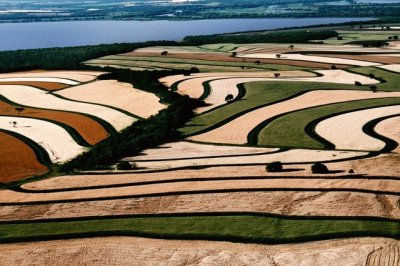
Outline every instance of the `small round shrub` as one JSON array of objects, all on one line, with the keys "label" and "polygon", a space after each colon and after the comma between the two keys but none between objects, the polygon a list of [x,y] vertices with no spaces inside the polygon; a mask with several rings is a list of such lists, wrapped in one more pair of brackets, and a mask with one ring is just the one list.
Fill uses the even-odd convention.
[{"label": "small round shrub", "polygon": [[283,170],[283,166],[281,162],[277,161],[275,162],[274,162],[267,164],[266,169],[267,172],[279,172]]},{"label": "small round shrub", "polygon": [[347,172],[350,174],[354,174],[355,173],[353,169],[351,169]]},{"label": "small round shrub", "polygon": [[312,165],[311,169],[312,173],[317,174],[322,174],[329,173],[329,171],[326,165],[325,165],[321,163],[316,163]]},{"label": "small round shrub", "polygon": [[133,168],[133,166],[131,165],[132,164],[126,161],[122,161],[124,162],[119,162],[117,165],[117,169],[120,170],[132,170]]}]

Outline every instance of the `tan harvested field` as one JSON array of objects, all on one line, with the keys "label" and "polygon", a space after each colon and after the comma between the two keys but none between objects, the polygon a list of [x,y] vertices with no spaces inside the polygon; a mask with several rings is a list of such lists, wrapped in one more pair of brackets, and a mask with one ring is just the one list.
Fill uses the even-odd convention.
[{"label": "tan harvested field", "polygon": [[160,146],[156,149],[152,149],[144,151],[142,155],[129,158],[130,157],[125,158],[124,160],[143,160],[147,161],[151,160],[180,159],[194,158],[205,157],[211,157],[215,156],[219,157],[224,156],[233,156],[251,154],[258,154],[274,152],[280,150],[276,148],[266,148],[254,147],[238,146],[216,145],[210,145],[203,143],[195,143],[184,141],[179,141],[181,142],[168,143]]},{"label": "tan harvested field", "polygon": [[190,137],[188,138],[191,140],[216,143],[237,144],[246,144],[248,134],[258,125],[267,119],[271,118],[280,114],[306,108],[334,103],[365,99],[393,97],[400,97],[400,92],[384,92],[372,93],[368,91],[325,90],[318,90],[309,92],[289,100],[260,108],[245,114],[215,129],[202,134]]},{"label": "tan harvested field", "polygon": [[24,78],[33,79],[48,78],[63,79],[75,81],[80,82],[88,82],[96,79],[100,75],[106,72],[88,71],[29,71],[27,72],[20,72],[4,73],[0,74],[0,79],[13,78]]},{"label": "tan harvested field", "polygon": [[[245,165],[264,164],[279,161],[288,164],[310,163],[317,162],[324,162],[334,160],[348,160],[357,157],[366,155],[366,152],[343,151],[335,150],[317,150],[295,149],[275,153],[246,156],[245,155],[232,157],[218,157],[210,159],[206,158],[192,159],[166,160],[160,161],[141,161],[136,163],[139,169],[154,170],[166,170],[178,168],[193,167],[232,165]],[[135,156],[131,160],[136,161]]]},{"label": "tan harvested field", "polygon": [[399,104],[394,106],[391,106],[375,108],[342,114],[322,121],[316,125],[315,132],[326,140],[335,145],[335,148],[339,149],[356,150],[379,151],[383,149],[387,144],[381,140],[372,137],[366,134],[363,130],[364,126],[371,121],[379,118],[400,114],[400,108]]},{"label": "tan harvested field", "polygon": [[[186,82],[192,79],[206,78],[213,79],[231,78],[240,77],[274,77],[274,73],[277,71],[271,72],[273,71],[259,71],[255,72],[218,72],[196,73],[189,75],[191,76],[177,75],[173,75],[164,77],[158,80],[167,87],[171,87],[175,82],[182,82],[177,86],[182,86]],[[293,77],[297,76],[304,77],[314,76],[312,73],[303,71],[283,71],[279,73],[284,77]]]},{"label": "tan harvested field", "polygon": [[54,203],[11,206],[2,206],[0,210],[0,221],[7,221],[50,219],[120,215],[163,214],[229,212],[246,212],[269,213],[284,215],[343,217],[378,217],[391,219],[400,217],[400,210],[396,207],[400,200],[400,196],[378,195],[354,192],[306,192],[284,191],[274,191],[270,192],[244,192],[212,193],[138,198],[110,200],[100,200],[84,202]]},{"label": "tan harvested field", "polygon": [[372,54],[355,55],[347,54],[309,54],[307,55],[314,56],[319,56],[335,58],[349,59],[354,60],[358,60],[372,62],[383,64],[396,64],[400,63],[400,58],[385,55],[385,54],[376,55]]},{"label": "tan harvested field", "polygon": [[[119,111],[111,108],[94,104],[78,102],[57,97],[42,90],[33,87],[13,85],[7,85],[5,86],[0,86],[0,92],[3,96],[17,104],[38,108],[66,111],[83,113],[97,117],[109,123],[118,131],[119,131],[129,126],[137,120],[137,119]],[[33,102],[32,99],[36,99]]]},{"label": "tan harvested field", "polygon": [[44,174],[48,171],[48,168],[39,162],[35,153],[34,150],[25,143],[17,138],[3,132],[0,132],[0,151],[1,149],[0,158],[0,182],[5,183],[15,181],[31,176],[39,175]]},{"label": "tan harvested field", "polygon": [[381,135],[382,135],[391,139],[395,141],[399,144],[395,150],[395,152],[399,153],[400,151],[400,114],[399,116],[386,119],[380,122],[375,126],[374,131]]},{"label": "tan harvested field", "polygon": [[367,191],[370,193],[383,192],[383,194],[398,193],[400,186],[400,180],[372,179],[359,179],[327,178],[293,178],[287,177],[268,179],[263,177],[254,179],[238,179],[228,180],[187,181],[167,183],[161,183],[136,186],[134,185],[121,187],[93,189],[70,191],[47,193],[28,193],[5,190],[0,191],[0,199],[3,204],[12,203],[20,203],[65,200],[94,199],[101,199],[113,197],[119,197],[130,196],[140,197],[146,195],[152,195],[156,196],[160,193],[175,193],[198,194],[196,193],[207,191],[211,193],[215,191],[226,190],[226,191],[235,190],[295,190],[340,190],[358,190]]},{"label": "tan harvested field", "polygon": [[87,150],[87,148],[80,145],[74,140],[67,130],[57,124],[40,119],[35,119],[22,117],[8,116],[0,116],[0,129],[10,131],[24,136],[35,142],[43,148],[48,154],[53,163],[63,163],[72,159]]},{"label": "tan harvested field", "polygon": [[[267,266],[284,265],[290,266],[307,265],[333,265],[362,266],[366,265],[369,254],[386,250],[393,246],[399,245],[399,241],[383,238],[356,238],[320,241],[299,244],[269,245],[244,244],[225,242],[197,241],[169,240],[161,240],[131,237],[105,237],[101,238],[93,238],[7,244],[0,245],[0,260],[6,265],[32,265],[32,261],[38,265],[139,265],[243,265]],[[386,256],[382,256],[383,261]]]},{"label": "tan harvested field", "polygon": [[57,92],[57,94],[70,99],[105,105],[115,107],[126,111],[141,117],[147,118],[158,113],[158,112],[166,107],[166,105],[159,103],[160,99],[154,94],[133,88],[131,84],[119,82],[115,80],[101,80],[79,86],[77,86]]},{"label": "tan harvested field", "polygon": [[15,110],[15,106],[13,106],[5,102],[0,101],[0,115],[14,116],[18,117],[18,116],[47,119],[53,121],[62,123],[71,127],[75,129],[89,144],[93,145],[98,143],[103,140],[109,135],[105,128],[100,124],[94,120],[86,116],[76,113],[74,113],[59,111],[31,108],[25,107],[25,110],[20,114]]},{"label": "tan harvested field", "polygon": [[1,82],[0,80],[0,86],[3,85],[22,85],[36,87],[38,88],[47,90],[52,91],[63,89],[69,87],[69,85],[60,83],[52,82],[47,82],[33,81],[29,81],[9,82]]},{"label": "tan harvested field", "polygon": [[[188,59],[205,60],[210,61],[233,62],[243,62],[243,58],[237,57],[231,57],[229,53],[178,53],[172,52],[166,56],[162,56],[162,58],[166,57],[167,58]],[[298,61],[288,60],[282,59],[278,60],[275,58],[264,58],[260,59],[260,64],[270,64],[285,65],[301,67],[320,69],[330,69],[332,64],[321,62],[316,62]],[[125,54],[122,55],[129,57],[161,57],[160,53],[136,52],[137,51]],[[337,67],[340,69],[349,67],[349,65],[338,64]],[[245,62],[252,62],[255,60],[249,59],[245,59]],[[282,53],[282,51],[279,52]]]},{"label": "tan harvested field", "polygon": [[[306,61],[315,62],[320,62],[332,64],[352,65],[357,66],[376,66],[381,64],[379,63],[357,60],[339,58],[319,56],[304,55],[302,54],[288,53],[281,55],[281,59],[292,60]],[[238,57],[243,58],[250,58],[271,59],[276,58],[276,54],[266,53],[253,53],[251,54],[239,54]]]},{"label": "tan harvested field", "polygon": [[391,71],[400,73],[400,64],[393,64],[391,65],[387,65],[381,66],[379,67],[390,71]]}]

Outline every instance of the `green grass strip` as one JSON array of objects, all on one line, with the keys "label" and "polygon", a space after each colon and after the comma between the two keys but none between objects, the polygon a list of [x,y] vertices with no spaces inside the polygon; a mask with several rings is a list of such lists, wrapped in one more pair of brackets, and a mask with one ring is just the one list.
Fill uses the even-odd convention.
[{"label": "green grass strip", "polygon": [[284,82],[275,81],[271,82],[253,82],[245,83],[244,85],[246,93],[242,98],[228,105],[224,105],[210,112],[198,115],[186,124],[180,131],[187,135],[192,135],[202,133],[220,126],[246,113],[254,110],[280,101],[289,99],[309,91],[323,89],[334,89],[369,90],[369,88],[352,85],[305,82]]},{"label": "green grass strip", "polygon": [[10,242],[59,239],[85,237],[121,235],[126,236],[143,236],[172,239],[215,240],[276,244],[281,243],[301,242],[337,238],[363,236],[373,236],[399,238],[400,230],[400,222],[395,220],[330,217],[291,217],[245,214],[183,214],[178,215],[144,216],[124,218],[106,218],[102,219],[98,217],[74,220],[49,220],[34,222],[30,221],[11,223],[7,222],[0,224],[0,242]]},{"label": "green grass strip", "polygon": [[315,120],[320,120],[325,117],[329,117],[343,113],[353,111],[374,107],[379,107],[397,104],[400,104],[400,98],[382,98],[378,99],[361,100],[315,107],[293,112],[274,119],[268,120],[255,129],[249,135],[248,141],[254,144],[254,137],[258,135],[257,144],[261,146],[281,147],[290,148],[298,148],[321,149],[325,148],[324,144],[312,137],[313,129],[306,130],[307,126]]}]

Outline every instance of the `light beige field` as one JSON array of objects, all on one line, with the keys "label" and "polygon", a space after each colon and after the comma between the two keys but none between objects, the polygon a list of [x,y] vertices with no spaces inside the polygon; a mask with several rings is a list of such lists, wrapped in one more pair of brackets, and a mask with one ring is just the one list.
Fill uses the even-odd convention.
[{"label": "light beige field", "polygon": [[80,82],[88,82],[96,79],[100,75],[106,72],[88,71],[29,71],[27,72],[18,72],[6,73],[0,74],[0,79],[7,78],[58,78],[70,80]]},{"label": "light beige field", "polygon": [[144,118],[147,118],[158,113],[158,112],[166,107],[166,105],[159,103],[160,99],[154,94],[133,88],[131,84],[119,82],[115,80],[101,80],[79,86],[72,87],[55,93],[57,94],[70,99],[105,105],[121,109]]},{"label": "light beige field", "polygon": [[400,92],[382,92],[374,93],[367,91],[328,90],[318,90],[309,92],[289,100],[260,108],[245,114],[217,128],[199,135],[189,137],[190,140],[215,143],[236,144],[246,144],[248,134],[258,125],[267,119],[271,118],[280,114],[315,106],[320,106],[328,104],[357,100],[392,97],[400,97]]},{"label": "light beige field", "polygon": [[[382,65],[378,63],[365,61],[348,59],[338,58],[333,57],[313,56],[292,53],[288,54],[281,54],[281,59],[286,60],[295,60],[316,62],[347,65],[362,66],[375,66]],[[245,58],[276,59],[276,53],[260,53],[242,54],[242,53],[237,55],[238,57]]]},{"label": "light beige field", "polygon": [[111,108],[94,104],[85,103],[68,100],[57,97],[42,90],[28,86],[9,85],[0,86],[0,93],[8,99],[18,104],[26,106],[47,109],[67,111],[88,114],[99,118],[109,123],[118,131],[119,131],[129,126],[137,120],[137,119],[119,111]]},{"label": "light beige field", "polygon": [[[248,156],[222,157],[190,159],[184,159],[156,161],[143,161],[135,162],[140,169],[146,168],[146,170],[166,170],[178,168],[191,167],[217,166],[228,165],[244,165],[265,164],[277,161],[288,164],[310,163],[321,162],[336,160],[348,160],[357,157],[366,155],[369,153],[363,152],[346,151],[334,150],[318,150],[296,149],[292,149],[290,150],[267,154],[257,154]],[[131,160],[136,161],[135,156]]]},{"label": "light beige field", "polygon": [[[400,73],[400,64],[393,64],[391,65],[387,65],[379,66],[380,68],[388,70],[395,72],[396,72]],[[399,54],[398,56],[400,56]]]},{"label": "light beige field", "polygon": [[267,266],[286,265],[290,266],[307,265],[323,265],[370,266],[367,262],[369,254],[390,250],[382,256],[381,260],[395,253],[395,249],[390,247],[399,247],[399,241],[382,238],[356,238],[321,241],[300,244],[270,245],[243,244],[224,242],[169,240],[161,240],[130,237],[104,237],[102,238],[94,238],[21,243],[0,245],[0,260],[6,265],[30,265],[34,263],[38,265],[151,265],[241,265]]},{"label": "light beige field", "polygon": [[[79,145],[64,128],[56,124],[38,119],[25,118],[21,117],[0,116],[0,128],[2,129],[20,134],[32,140],[45,149],[53,163],[62,163],[72,159],[87,150],[87,148]],[[16,122],[17,124],[13,126],[12,122]]]},{"label": "light beige field", "polygon": [[[399,144],[400,144],[400,116],[396,117],[394,117],[386,119],[382,121],[375,126],[374,131],[395,141]],[[393,151],[399,153],[400,151],[400,145]]]},{"label": "light beige field", "polygon": [[91,189],[76,191],[71,191],[47,193],[27,193],[4,190],[0,191],[0,200],[3,204],[12,203],[40,202],[44,201],[65,200],[88,199],[128,196],[158,195],[160,193],[184,193],[191,194],[205,191],[210,192],[224,190],[257,190],[286,189],[293,190],[304,189],[309,190],[313,189],[322,190],[326,189],[333,190],[364,190],[370,193],[381,192],[389,194],[396,193],[400,190],[400,181],[387,179],[354,179],[332,178],[297,178],[284,177],[272,179],[260,178],[255,179],[249,178],[229,180],[229,183],[225,180],[203,181],[189,181],[166,183],[160,183],[136,186],[134,185],[122,187]]},{"label": "light beige field", "polygon": [[400,210],[396,207],[400,200],[400,196],[381,195],[353,192],[317,192],[273,191],[271,192],[240,192],[210,193],[183,195],[110,200],[99,200],[86,202],[48,203],[33,205],[2,206],[0,210],[0,220],[5,221],[48,219],[100,216],[123,215],[195,213],[220,212],[246,212],[269,213],[284,215],[314,216],[375,217],[387,218],[391,219],[400,217]]},{"label": "light beige field", "polygon": [[196,158],[200,158],[217,156],[222,157],[243,155],[268,153],[280,150],[276,148],[267,148],[253,147],[239,146],[217,145],[211,145],[203,143],[194,143],[186,141],[177,142],[164,144],[155,149],[150,149],[143,152],[142,151],[143,155],[132,157],[128,157],[124,159],[128,161],[133,160],[143,160],[147,161],[151,160],[155,160]]},{"label": "light beige field", "polygon": [[400,116],[400,106],[396,105],[397,106],[391,106],[375,108],[359,111],[347,113],[329,118],[318,123],[315,128],[316,133],[333,144],[334,144],[337,149],[359,150],[374,151],[381,151],[386,145],[386,143],[378,139],[372,137],[368,135],[363,131],[363,127],[369,122],[379,118],[399,114]]}]

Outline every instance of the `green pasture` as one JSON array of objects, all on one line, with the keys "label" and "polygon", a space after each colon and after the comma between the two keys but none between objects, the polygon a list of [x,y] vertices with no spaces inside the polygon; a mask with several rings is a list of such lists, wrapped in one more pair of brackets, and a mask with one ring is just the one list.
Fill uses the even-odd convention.
[{"label": "green pasture", "polygon": [[174,216],[123,218],[98,218],[89,220],[10,223],[0,224],[0,242],[13,242],[31,240],[61,239],[75,237],[106,236],[118,235],[137,236],[145,236],[161,238],[217,240],[263,243],[285,243],[359,236],[399,237],[400,225],[399,221],[358,219],[317,218],[306,218],[274,217],[251,215],[182,215]]},{"label": "green pasture", "polygon": [[250,142],[255,142],[254,138],[258,135],[256,142],[259,146],[267,146],[278,147],[297,148],[324,149],[324,144],[313,138],[305,130],[307,125],[313,121],[324,117],[365,108],[377,107],[396,104],[400,104],[400,98],[382,98],[380,99],[375,99],[354,101],[327,105],[298,111],[284,115],[272,121],[260,129],[255,129],[253,133],[249,137]]}]

